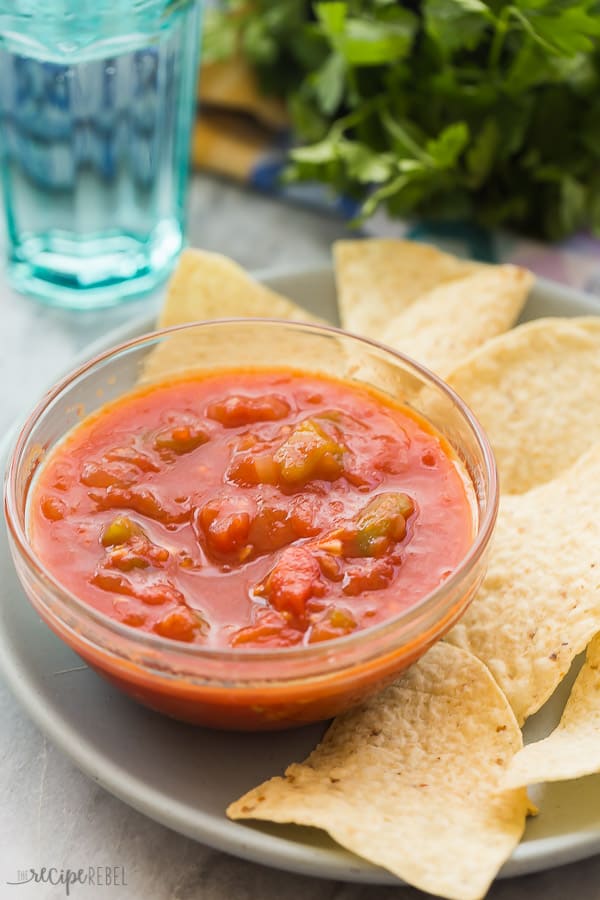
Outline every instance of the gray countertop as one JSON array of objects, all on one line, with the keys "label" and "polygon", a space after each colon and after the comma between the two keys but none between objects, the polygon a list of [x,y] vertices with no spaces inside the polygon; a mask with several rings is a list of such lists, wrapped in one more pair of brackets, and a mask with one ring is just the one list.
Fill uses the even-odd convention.
[{"label": "gray countertop", "polygon": [[[426,896],[409,888],[370,888],[306,878],[255,865],[212,850],[163,827],[130,808],[88,779],[38,731],[0,680],[0,899],[5,900],[56,900],[65,896],[65,888],[37,884],[9,886],[19,869],[50,867],[77,869],[90,866],[123,866],[127,887],[72,887],[70,896],[78,900],[115,897],[148,900],[296,900],[417,900]],[[296,209],[210,179],[194,178],[191,197],[190,243],[228,254],[249,269],[288,268],[328,262],[331,242],[344,234],[343,224],[322,214]],[[156,305],[155,300],[133,302],[115,310],[78,314],[48,309],[12,293],[2,281],[0,293],[0,435],[13,419],[21,416],[76,352],[110,329]],[[536,875],[496,883],[489,895],[492,900],[563,900],[570,896],[579,900],[600,899],[600,856],[586,861]]]}]

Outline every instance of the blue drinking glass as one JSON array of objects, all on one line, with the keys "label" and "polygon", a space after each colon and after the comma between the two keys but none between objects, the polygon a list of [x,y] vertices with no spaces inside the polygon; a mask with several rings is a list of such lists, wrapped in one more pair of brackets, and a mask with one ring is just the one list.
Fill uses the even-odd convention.
[{"label": "blue drinking glass", "polygon": [[51,304],[71,308],[95,308],[116,304],[126,297],[148,292],[168,274],[184,241],[190,140],[195,105],[202,0],[0,0],[0,169],[7,229],[8,273],[14,288]]}]

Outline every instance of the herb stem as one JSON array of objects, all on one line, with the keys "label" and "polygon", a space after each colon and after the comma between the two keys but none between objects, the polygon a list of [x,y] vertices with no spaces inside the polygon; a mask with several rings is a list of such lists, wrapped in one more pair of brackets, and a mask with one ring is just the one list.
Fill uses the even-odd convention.
[{"label": "herb stem", "polygon": [[504,44],[504,41],[508,30],[509,20],[512,8],[510,6],[504,8],[498,20],[496,29],[490,50],[489,59],[489,65],[494,71],[498,70],[500,58]]},{"label": "herb stem", "polygon": [[377,96],[371,100],[363,102],[358,109],[337,120],[331,127],[328,137],[331,139],[338,139],[342,137],[344,133],[362,121],[368,116],[375,112],[385,104],[385,97],[381,96]]}]

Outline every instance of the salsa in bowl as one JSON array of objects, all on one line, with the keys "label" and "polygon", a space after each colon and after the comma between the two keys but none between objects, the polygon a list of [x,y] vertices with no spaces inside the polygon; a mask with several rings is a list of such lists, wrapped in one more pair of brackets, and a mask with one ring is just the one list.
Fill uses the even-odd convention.
[{"label": "salsa in bowl", "polygon": [[496,468],[485,435],[458,397],[427,370],[384,347],[331,328],[264,320],[234,320],[185,326],[139,338],[98,357],[57,385],[35,410],[22,431],[10,463],[6,494],[7,517],[16,567],[31,602],[48,625],[95,669],[139,701],[182,720],[223,728],[279,728],[333,716],[386,683],[414,661],[458,619],[481,581],[497,506]]}]

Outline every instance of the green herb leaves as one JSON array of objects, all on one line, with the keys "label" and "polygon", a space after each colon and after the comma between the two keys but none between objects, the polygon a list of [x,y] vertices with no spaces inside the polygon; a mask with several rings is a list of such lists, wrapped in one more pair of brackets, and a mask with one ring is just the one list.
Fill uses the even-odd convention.
[{"label": "green herb leaves", "polygon": [[286,96],[298,136],[307,144],[292,151],[287,179],[316,179],[364,201],[363,215],[370,215],[381,203],[393,215],[472,215],[485,224],[504,224],[556,239],[588,223],[600,231],[600,177],[597,173],[600,150],[600,0],[404,0],[321,0],[312,4],[309,0],[228,0],[218,28],[209,30],[209,44],[227,54],[235,30],[237,44],[256,67],[263,88]]},{"label": "green herb leaves", "polygon": [[382,65],[396,62],[408,54],[418,25],[417,17],[402,7],[393,8],[388,4],[380,7],[379,15],[367,18],[349,15],[349,4],[345,2],[321,2],[315,4],[315,12],[325,35],[347,65],[356,67]]}]

